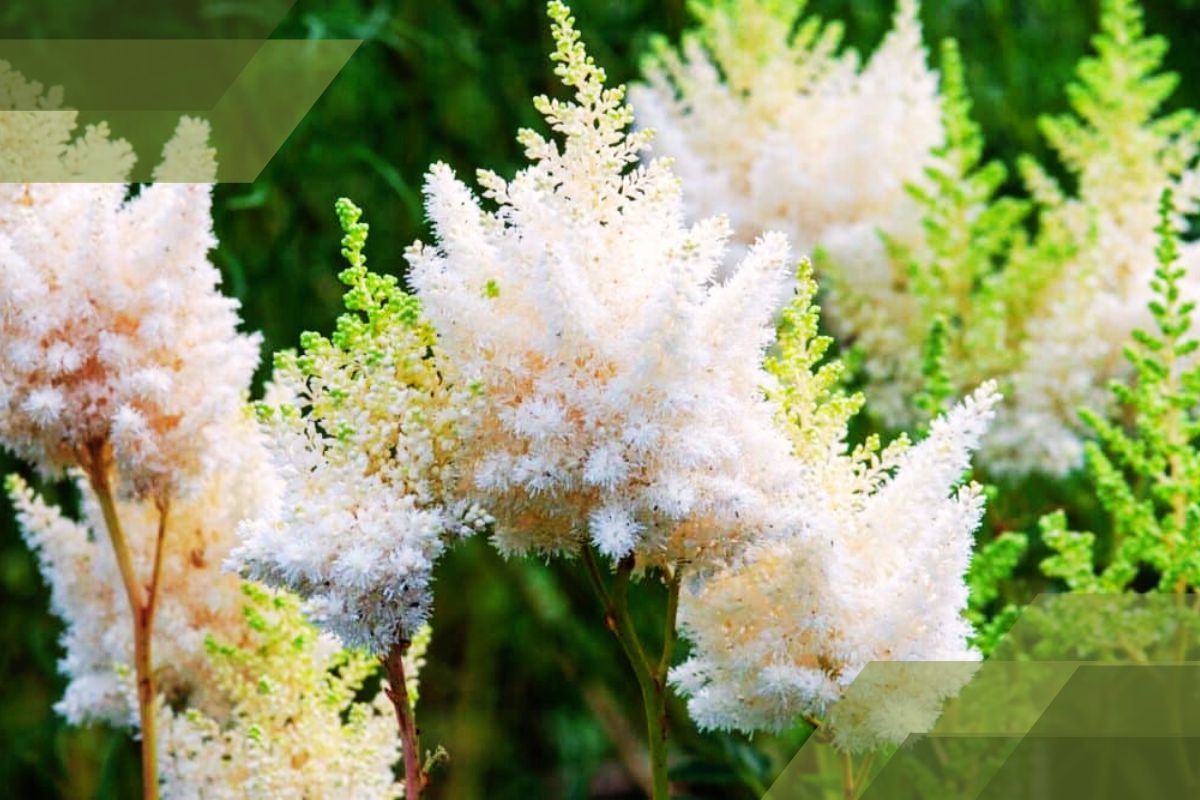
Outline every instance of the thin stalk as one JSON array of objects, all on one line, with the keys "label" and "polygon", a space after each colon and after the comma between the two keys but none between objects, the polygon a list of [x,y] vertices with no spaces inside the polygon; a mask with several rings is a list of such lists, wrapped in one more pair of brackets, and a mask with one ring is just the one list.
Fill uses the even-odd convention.
[{"label": "thin stalk", "polygon": [[[604,683],[591,676],[582,664],[594,662],[590,640],[573,627],[571,614],[547,613],[542,593],[532,591],[526,575],[512,566],[512,562],[501,560],[497,563],[511,572],[531,610],[548,635],[552,633],[574,645],[555,649],[555,656],[569,681],[580,684],[580,694],[594,717],[605,730],[628,776],[647,797],[653,790],[647,749],[631,726],[626,710],[620,707],[612,693]],[[739,796],[761,798],[769,789],[741,759],[731,758],[727,750],[712,740],[700,735],[689,719],[685,703],[673,692],[666,692],[665,705],[670,728],[669,738],[679,743],[685,751],[727,765],[737,776],[744,791]],[[602,609],[607,609],[607,591],[594,560],[583,558],[589,586],[599,600]],[[553,604],[570,603],[557,586]]]},{"label": "thin stalk", "polygon": [[681,581],[677,570],[672,574],[668,575],[667,580],[668,595],[667,600],[667,608],[663,638],[663,648],[658,667],[658,674],[664,682],[670,667],[670,662],[676,636],[679,599]]},{"label": "thin stalk", "polygon": [[[647,796],[652,792],[651,776],[646,751],[625,713],[608,687],[585,670],[582,664],[594,662],[592,642],[574,624],[575,617],[568,613],[552,611],[548,607],[570,602],[553,579],[549,586],[551,594],[547,596],[531,587],[530,572],[505,559],[497,559],[497,567],[510,573],[534,619],[542,628],[546,636],[562,640],[565,645],[552,648],[553,655],[569,683],[580,685],[580,695],[594,718],[605,731],[628,775]],[[679,718],[672,712],[672,720]]]},{"label": "thin stalk", "polygon": [[856,789],[863,786],[869,777],[871,764],[874,757],[874,751],[866,754],[860,765],[855,781]]},{"label": "thin stalk", "polygon": [[669,719],[666,706],[667,692],[666,682],[674,640],[680,581],[678,570],[666,577],[668,592],[663,649],[656,661],[648,658],[629,611],[627,593],[634,565],[634,558],[630,555],[620,561],[610,590],[605,588],[593,553],[585,547],[583,557],[590,579],[605,608],[605,621],[620,643],[633,671],[641,692],[646,720],[647,742],[649,752],[653,800],[664,800],[669,797],[667,766],[667,742],[669,731]]},{"label": "thin stalk", "polygon": [[857,794],[854,765],[852,757],[849,752],[841,752],[842,771],[843,793],[844,800],[855,800]]},{"label": "thin stalk", "polygon": [[159,522],[157,530],[151,578],[147,588],[146,607],[146,615],[152,623],[157,609],[164,552],[164,547],[169,510],[169,502],[165,500],[156,501],[156,506],[159,516]]},{"label": "thin stalk", "polygon": [[840,754],[842,769],[842,787],[844,800],[855,800],[869,777],[869,772],[874,753],[866,754],[856,770],[852,753],[843,750]]},{"label": "thin stalk", "polygon": [[590,584],[595,592],[602,607],[607,615],[611,601],[594,556],[590,548],[584,547],[582,559],[585,565]]},{"label": "thin stalk", "polygon": [[90,485],[99,503],[130,607],[133,625],[134,663],[141,732],[141,757],[143,796],[145,800],[159,800],[157,757],[157,690],[153,669],[152,636],[167,517],[166,502],[159,502],[160,519],[155,549],[153,574],[150,584],[144,588],[137,580],[130,549],[121,524],[110,479],[111,457],[107,442],[98,442],[87,447],[81,460]]},{"label": "thin stalk", "polygon": [[404,797],[408,800],[419,800],[428,780],[428,776],[421,764],[421,755],[418,730],[408,692],[403,658],[412,642],[403,640],[393,645],[383,660],[389,684],[385,692],[394,707],[402,743],[405,778]]}]

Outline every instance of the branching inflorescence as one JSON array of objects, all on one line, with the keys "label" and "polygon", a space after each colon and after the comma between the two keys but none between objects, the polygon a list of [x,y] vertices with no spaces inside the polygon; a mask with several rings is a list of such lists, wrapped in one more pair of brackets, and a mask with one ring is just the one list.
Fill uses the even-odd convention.
[{"label": "branching inflorescence", "polygon": [[346,308],[331,339],[311,332],[302,338],[304,353],[283,352],[277,355],[270,397],[257,407],[270,438],[274,459],[285,486],[278,514],[248,522],[234,560],[248,576],[289,588],[305,597],[312,617],[351,644],[383,654],[397,642],[411,640],[426,622],[431,602],[432,565],[447,541],[486,526],[488,517],[472,503],[455,499],[460,482],[455,463],[456,453],[473,429],[472,411],[479,405],[477,385],[448,383],[435,331],[422,317],[418,299],[402,290],[394,277],[368,272],[363,253],[368,229],[356,207],[342,199],[337,210],[346,232],[343,253],[350,264],[339,276],[347,286]]},{"label": "branching inflorescence", "polygon": [[590,545],[615,561],[633,554],[641,566],[703,570],[729,557],[748,537],[768,533],[773,522],[762,514],[765,496],[788,482],[786,448],[773,433],[772,410],[762,397],[762,355],[771,338],[772,317],[786,297],[791,259],[784,237],[768,234],[756,242],[728,282],[713,285],[731,231],[723,217],[685,226],[680,185],[664,160],[637,164],[651,136],[625,131],[632,118],[622,87],[605,88],[603,71],[587,56],[564,6],[552,3],[558,76],[575,94],[572,102],[539,98],[535,105],[563,140],[561,144],[525,130],[519,136],[532,163],[508,182],[487,171],[478,176],[495,210],[486,210],[445,164],[433,167],[426,183],[427,206],[437,242],[410,250],[411,277],[453,371],[478,379],[484,401],[466,465],[471,486],[496,519],[495,542],[506,553],[574,553]]},{"label": "branching inflorescence", "polygon": [[[258,337],[239,334],[235,302],[218,294],[219,274],[206,257],[213,244],[210,185],[154,183],[130,198],[125,183],[24,183],[5,192],[0,208],[0,442],[50,477],[69,467],[81,470],[111,545],[132,628],[132,655],[143,745],[143,784],[148,797],[157,796],[155,723],[157,695],[152,644],[172,504],[196,492],[215,465],[228,421],[237,417],[257,359]],[[87,170],[69,162],[95,152],[103,159],[124,152],[123,168],[133,164],[124,148],[107,141],[104,128],[90,128],[78,142],[67,142],[74,116],[50,115],[54,144],[34,141],[38,130],[28,130],[29,112],[7,111],[2,121],[17,143],[26,142],[42,157],[57,156],[66,176]],[[205,124],[185,118],[165,151],[155,177],[169,178],[182,162],[208,164],[211,178],[216,170]],[[141,572],[117,504],[119,495],[150,504],[153,520]]]},{"label": "branching inflorescence", "polygon": [[[948,387],[959,397],[987,378],[1012,387],[984,447],[984,462],[997,474],[1066,473],[1080,464],[1083,437],[1074,411],[1081,405],[1104,407],[1106,381],[1124,374],[1123,343],[1138,325],[1144,325],[1156,198],[1164,184],[1173,187],[1182,217],[1195,207],[1197,128],[1193,112],[1158,113],[1178,80],[1159,71],[1166,43],[1145,33],[1141,12],[1133,0],[1106,1],[1094,57],[1084,60],[1069,93],[1073,114],[1043,120],[1044,135],[1077,185],[1067,192],[1029,158],[1020,167],[1033,202],[997,195],[1006,177],[1002,164],[982,161],[983,139],[972,120],[960,59],[952,41],[942,47],[940,92],[921,43],[915,3],[899,2],[894,28],[861,71],[852,53],[837,53],[838,29],[810,18],[794,26],[795,8],[765,0],[696,2],[699,29],[685,38],[679,53],[662,44],[646,66],[647,84],[634,95],[641,122],[659,129],[661,142],[696,189],[694,206],[729,204],[741,238],[767,227],[790,232],[797,247],[812,252],[829,293],[830,325],[843,343],[861,352],[871,413],[891,428],[907,427],[924,415],[910,400],[922,388],[922,347],[933,325],[941,325]],[[1026,217],[1036,218],[1036,234],[1027,233]],[[1193,260],[1191,245],[1182,246],[1184,262]]]},{"label": "branching inflorescence", "polygon": [[426,779],[404,669],[411,644],[422,633],[432,604],[432,569],[447,542],[488,526],[490,518],[460,490],[459,451],[474,434],[480,390],[475,381],[449,381],[437,336],[422,314],[417,298],[403,291],[395,278],[368,271],[364,253],[368,229],[358,208],[343,198],[336,207],[345,234],[342,253],[350,265],[338,275],[347,288],[343,313],[331,338],[305,333],[302,354],[279,353],[269,398],[257,406],[284,489],[276,513],[246,522],[242,543],[230,561],[250,577],[293,590],[305,598],[309,616],[348,643],[379,655],[388,672],[404,749],[407,797],[418,797]]}]

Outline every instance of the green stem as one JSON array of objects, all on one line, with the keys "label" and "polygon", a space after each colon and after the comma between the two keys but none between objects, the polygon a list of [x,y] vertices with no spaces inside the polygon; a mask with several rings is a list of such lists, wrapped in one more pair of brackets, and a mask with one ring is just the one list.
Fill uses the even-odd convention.
[{"label": "green stem", "polygon": [[667,575],[667,586],[668,590],[667,607],[663,639],[663,648],[658,667],[658,673],[664,681],[669,670],[672,652],[676,636],[680,586],[679,570],[675,570],[673,574]]},{"label": "green stem", "polygon": [[[549,572],[550,584],[539,584],[535,591],[528,568],[518,568],[515,562],[497,557],[495,568],[507,571],[546,636],[561,638],[567,645],[555,649],[554,655],[568,680],[579,685],[582,698],[611,741],[625,770],[647,797],[653,792],[646,749],[631,726],[627,709],[621,707],[611,690],[585,666],[598,663],[599,654],[592,639],[574,624],[576,618],[570,610],[571,602]],[[689,718],[685,704],[674,691],[665,695],[666,712],[670,726],[669,737],[679,749],[715,763],[726,764],[736,775],[741,786],[738,797],[755,800],[766,795],[768,787],[742,759],[731,757],[730,752],[716,740],[701,735]],[[598,596],[601,608],[607,609],[607,591],[598,571],[592,574],[595,563],[584,563],[589,588]],[[638,724],[643,716],[639,711]]]},{"label": "green stem", "polygon": [[855,800],[859,795],[869,776],[873,753],[867,753],[856,769],[853,757],[848,751],[842,751],[840,755],[842,766],[842,787],[844,800]]},{"label": "green stem", "polygon": [[627,594],[634,566],[633,556],[627,556],[620,561],[610,590],[605,588],[594,555],[585,547],[583,557],[592,584],[605,607],[605,623],[618,640],[632,668],[641,692],[645,715],[652,782],[652,800],[666,800],[669,796],[667,769],[667,744],[669,721],[666,707],[667,691],[666,681],[674,642],[680,584],[679,571],[666,575],[668,591],[664,640],[661,655],[655,662],[650,660],[636,631],[628,606]]},{"label": "green stem", "polygon": [[844,800],[855,800],[857,793],[855,779],[855,771],[852,757],[849,752],[841,752],[842,769],[843,794]]}]

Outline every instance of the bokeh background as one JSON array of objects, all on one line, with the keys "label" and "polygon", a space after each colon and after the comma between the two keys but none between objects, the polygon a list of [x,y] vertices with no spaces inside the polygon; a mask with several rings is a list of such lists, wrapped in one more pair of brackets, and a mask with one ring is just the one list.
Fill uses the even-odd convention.
[{"label": "bokeh background", "polygon": [[[293,346],[304,329],[328,330],[340,306],[338,234],[332,206],[344,194],[364,207],[372,228],[368,256],[375,269],[401,273],[403,248],[426,233],[419,192],[428,164],[442,159],[466,176],[482,165],[510,175],[521,163],[514,131],[539,123],[529,97],[557,90],[547,55],[550,43],[541,0],[300,0],[290,5],[252,0],[195,0],[189,9],[144,0],[6,0],[0,10],[0,38],[186,38],[260,35],[283,15],[272,36],[283,38],[360,38],[366,41],[254,184],[218,187],[215,225],[221,244],[213,256],[225,276],[227,291],[241,300],[247,328],[264,331],[267,351]],[[451,759],[435,773],[435,797],[458,798],[638,796],[625,766],[642,731],[635,690],[579,570],[569,564],[506,562],[478,540],[453,551],[439,566],[433,644],[424,676],[419,712],[426,745],[445,744]],[[126,736],[101,727],[69,729],[50,710],[64,686],[56,671],[60,625],[48,612],[48,593],[11,520],[10,509],[0,502],[0,796],[14,798],[122,798],[136,796],[136,750]],[[990,154],[1010,162],[1022,151],[1045,157],[1035,118],[1065,109],[1064,86],[1096,27],[1097,0],[925,0],[923,15],[929,45],[949,35],[959,39]],[[675,736],[689,746],[676,772],[698,797],[753,797],[787,761],[804,731],[751,743],[736,736],[700,735],[681,722]],[[616,81],[635,79],[640,56],[655,33],[676,37],[689,22],[684,0],[575,0],[572,7],[596,59]],[[1168,66],[1185,76],[1172,104],[1200,108],[1200,1],[1155,0],[1146,3],[1148,28],[1171,38]],[[888,28],[892,0],[813,0],[808,11],[845,22],[849,44],[869,52]],[[0,472],[18,468],[0,455]],[[1019,518],[998,523],[1032,529]],[[1037,486],[1021,490],[1037,499]]]}]

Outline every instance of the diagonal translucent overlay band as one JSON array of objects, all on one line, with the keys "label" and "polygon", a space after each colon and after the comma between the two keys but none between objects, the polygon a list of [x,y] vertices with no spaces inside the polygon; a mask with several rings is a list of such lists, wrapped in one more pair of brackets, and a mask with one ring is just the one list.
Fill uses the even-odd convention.
[{"label": "diagonal translucent overlay band", "polygon": [[[864,669],[827,716],[830,727],[844,726],[836,736],[812,735],[764,796],[770,800],[953,798],[1004,800],[1009,798],[1200,797],[1200,598],[1195,595],[1063,595],[1044,595],[1026,609],[994,654],[984,663],[875,662]],[[851,753],[838,748],[849,742]]]},{"label": "diagonal translucent overlay band", "polygon": [[[217,178],[221,182],[253,182],[361,44],[360,40],[0,40],[0,144],[7,144],[11,130],[38,130],[65,114],[76,115],[81,129],[105,122],[112,135],[129,143],[138,158],[129,179],[148,182],[159,152],[184,115],[209,121],[212,131],[211,143],[220,155]],[[43,159],[22,157],[10,148],[9,156],[0,161],[0,182],[31,182],[94,179],[86,167],[66,176]],[[206,176],[172,175],[175,181],[204,181]],[[30,83],[20,83],[20,75],[29,76]],[[18,79],[4,80],[17,72]]]}]

